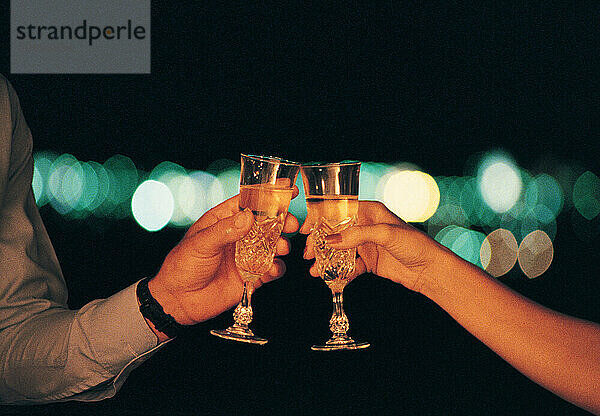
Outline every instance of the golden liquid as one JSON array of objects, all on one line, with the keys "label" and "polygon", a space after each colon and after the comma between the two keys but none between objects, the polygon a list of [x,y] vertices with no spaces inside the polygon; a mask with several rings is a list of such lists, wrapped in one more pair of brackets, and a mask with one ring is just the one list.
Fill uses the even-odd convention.
[{"label": "golden liquid", "polygon": [[355,267],[356,248],[344,250],[337,250],[330,247],[325,241],[326,235],[338,233],[355,224],[358,216],[358,196],[336,195],[334,196],[310,196],[306,198],[308,212],[307,219],[312,225],[311,233],[314,243],[316,266],[323,280],[333,291],[342,291]]},{"label": "golden liquid", "polygon": [[235,262],[243,280],[253,282],[265,274],[272,265],[275,252],[275,245],[281,233],[292,194],[292,188],[282,188],[271,185],[240,185],[239,210],[249,208],[254,215],[254,222],[248,234],[236,243]]}]

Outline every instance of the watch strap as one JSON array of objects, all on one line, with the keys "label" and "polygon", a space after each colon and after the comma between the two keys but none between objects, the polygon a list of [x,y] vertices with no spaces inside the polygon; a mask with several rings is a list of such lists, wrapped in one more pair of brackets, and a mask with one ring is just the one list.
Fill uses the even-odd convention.
[{"label": "watch strap", "polygon": [[137,296],[140,303],[139,309],[142,315],[151,322],[157,330],[172,338],[176,337],[180,333],[184,326],[180,324],[170,315],[165,313],[162,307],[151,294],[148,285],[150,279],[149,277],[140,281],[137,286],[136,291]]}]

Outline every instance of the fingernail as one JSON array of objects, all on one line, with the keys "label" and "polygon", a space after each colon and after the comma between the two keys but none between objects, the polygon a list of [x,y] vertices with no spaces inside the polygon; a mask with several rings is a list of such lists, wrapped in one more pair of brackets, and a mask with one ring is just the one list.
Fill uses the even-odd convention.
[{"label": "fingernail", "polygon": [[328,235],[325,237],[325,241],[328,243],[339,243],[342,241],[342,237],[341,234],[337,233],[339,234],[334,234]]},{"label": "fingernail", "polygon": [[236,213],[236,217],[234,222],[234,226],[239,229],[244,228],[246,225],[248,221],[246,214],[245,216],[246,210]]}]

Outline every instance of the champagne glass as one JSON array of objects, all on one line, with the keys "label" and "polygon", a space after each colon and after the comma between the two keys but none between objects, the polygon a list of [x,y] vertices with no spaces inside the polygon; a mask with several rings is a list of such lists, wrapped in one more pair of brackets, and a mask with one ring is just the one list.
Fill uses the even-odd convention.
[{"label": "champagne glass", "polygon": [[239,205],[239,210],[250,209],[255,217],[252,227],[245,237],[236,242],[235,253],[235,264],[243,282],[243,291],[240,302],[233,312],[234,324],[225,330],[211,330],[211,334],[226,339],[262,345],[268,343],[266,339],[255,336],[249,327],[253,316],[251,301],[254,282],[264,275],[271,267],[274,259],[276,243],[281,233],[297,176],[299,172],[300,164],[275,157],[249,155],[241,154],[241,171]]},{"label": "champagne glass", "polygon": [[344,250],[337,250],[330,247],[325,240],[326,235],[338,233],[355,224],[358,216],[358,197],[360,162],[341,162],[339,163],[325,163],[305,164],[301,168],[307,206],[307,219],[311,227],[311,233],[309,237],[313,239],[315,255],[315,264],[321,277],[331,290],[333,297],[333,312],[330,322],[330,329],[333,335],[324,345],[313,345],[311,349],[321,351],[362,349],[368,347],[370,343],[354,341],[348,334],[349,322],[343,308],[343,290],[355,268],[356,248]]}]

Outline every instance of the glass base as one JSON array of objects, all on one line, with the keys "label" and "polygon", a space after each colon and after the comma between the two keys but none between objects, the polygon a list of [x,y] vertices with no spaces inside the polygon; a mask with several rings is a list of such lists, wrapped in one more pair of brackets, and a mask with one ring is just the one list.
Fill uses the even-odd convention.
[{"label": "glass base", "polygon": [[255,336],[249,328],[234,324],[234,325],[224,330],[211,330],[210,332],[211,334],[224,339],[254,344],[262,345],[266,344],[269,340]]},{"label": "glass base", "polygon": [[323,345],[314,345],[310,348],[315,351],[324,351],[347,350],[352,350],[363,349],[369,347],[371,343],[365,342],[357,342],[349,337],[345,336],[343,337],[332,338]]}]

